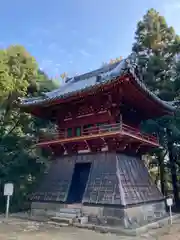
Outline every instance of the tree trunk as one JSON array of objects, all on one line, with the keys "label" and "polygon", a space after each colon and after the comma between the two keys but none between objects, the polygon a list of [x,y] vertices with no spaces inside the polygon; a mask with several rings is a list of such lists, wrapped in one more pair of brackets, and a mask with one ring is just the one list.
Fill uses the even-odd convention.
[{"label": "tree trunk", "polygon": [[165,159],[161,157],[163,156],[159,156],[159,160],[158,158],[159,164],[160,178],[161,187],[161,191],[164,196],[168,195],[167,194],[166,184],[165,173],[164,160]]},{"label": "tree trunk", "polygon": [[175,205],[178,206],[179,198],[178,188],[178,184],[176,183],[178,183],[177,176],[176,161],[175,157],[173,153],[173,148],[172,133],[170,129],[168,128],[166,129],[167,135],[167,141],[168,139],[167,147],[168,145],[169,158],[171,174],[172,181],[173,193],[174,197]]},{"label": "tree trunk", "polygon": [[165,152],[161,152],[157,155],[158,159],[158,165],[160,177],[161,191],[164,196],[168,195],[167,194],[167,185],[165,175],[165,168],[164,159],[167,153],[168,152],[163,153]]}]

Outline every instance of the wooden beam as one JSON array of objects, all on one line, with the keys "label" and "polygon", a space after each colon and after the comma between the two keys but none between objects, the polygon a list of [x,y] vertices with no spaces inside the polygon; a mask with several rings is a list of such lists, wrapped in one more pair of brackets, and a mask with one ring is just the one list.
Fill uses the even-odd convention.
[{"label": "wooden beam", "polygon": [[86,145],[88,150],[89,150],[90,152],[91,148],[87,140],[84,140],[84,141]]},{"label": "wooden beam", "polygon": [[59,124],[61,128],[61,129],[66,128],[68,128],[75,127],[84,125],[93,124],[91,125],[99,123],[108,122],[109,118],[109,116],[108,112],[99,112],[99,113],[86,116],[84,116],[78,117],[74,119],[70,119],[66,121],[63,121],[59,122]]},{"label": "wooden beam", "polygon": [[105,139],[106,138],[101,137],[100,139],[101,139],[105,147],[107,144],[107,143]]},{"label": "wooden beam", "polygon": [[126,149],[128,147],[128,143],[125,141],[120,141],[122,142],[118,145],[120,146],[117,146],[117,149],[121,151]]}]

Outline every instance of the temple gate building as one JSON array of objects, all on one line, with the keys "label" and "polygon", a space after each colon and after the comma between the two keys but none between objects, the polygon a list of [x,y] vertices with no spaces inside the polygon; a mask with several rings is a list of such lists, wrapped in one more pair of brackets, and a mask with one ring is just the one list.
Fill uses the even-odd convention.
[{"label": "temple gate building", "polygon": [[52,149],[53,155],[51,166],[49,170],[35,192],[31,195],[32,209],[36,214],[39,212],[58,216],[69,213],[78,217],[85,215],[92,221],[96,221],[103,224],[122,224],[128,227],[136,223],[141,225],[145,221],[151,221],[166,214],[165,210],[164,197],[152,181],[141,157],[153,148],[160,147],[157,136],[141,132],[140,123],[148,119],[152,119],[171,114],[174,110],[173,106],[163,101],[147,89],[141,80],[136,65],[128,58],[82,75],[67,79],[65,84],[55,91],[45,93],[40,98],[22,99],[21,104],[22,109],[37,117],[51,120],[53,124],[57,126],[57,131],[53,133],[46,132],[39,140],[36,147]]}]

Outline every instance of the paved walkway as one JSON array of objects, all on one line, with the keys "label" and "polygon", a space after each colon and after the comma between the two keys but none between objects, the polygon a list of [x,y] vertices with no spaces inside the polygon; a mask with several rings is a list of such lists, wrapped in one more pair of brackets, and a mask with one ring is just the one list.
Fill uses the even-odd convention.
[{"label": "paved walkway", "polygon": [[22,220],[11,218],[8,223],[1,221],[0,224],[0,240],[43,240],[100,240],[141,240],[145,239],[154,240],[180,240],[180,220],[178,220],[174,223],[172,227],[165,227],[158,229],[154,229],[147,233],[137,237],[118,236],[111,234],[103,234],[89,230],[75,228],[67,227],[58,227],[50,226],[46,224],[29,221]]}]

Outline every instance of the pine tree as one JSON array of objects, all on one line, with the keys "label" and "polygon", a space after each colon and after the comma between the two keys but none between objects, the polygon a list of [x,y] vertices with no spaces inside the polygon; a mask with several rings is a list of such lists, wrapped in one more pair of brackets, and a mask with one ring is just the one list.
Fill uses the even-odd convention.
[{"label": "pine tree", "polygon": [[158,12],[151,8],[144,16],[142,21],[137,24],[137,29],[135,33],[135,42],[132,50],[137,54],[138,60],[139,68],[143,77],[143,80],[151,90],[157,93],[162,99],[167,100],[173,100],[175,96],[175,92],[173,92],[173,85],[172,78],[173,70],[175,62],[175,58],[180,49],[180,43],[179,38],[172,27],[168,27],[164,17],[159,14]]},{"label": "pine tree", "polygon": [[[155,93],[164,100],[169,101],[175,100],[180,92],[179,75],[176,70],[180,68],[176,60],[178,54],[180,50],[180,38],[176,34],[173,28],[168,26],[164,17],[159,14],[155,9],[149,9],[141,21],[137,25],[137,29],[135,33],[135,42],[133,45],[132,51],[136,53],[139,70],[143,77],[142,79],[149,89]],[[165,191],[165,186],[164,182],[165,180],[164,157],[166,152],[169,151],[169,157],[172,158],[173,145],[178,138],[176,132],[180,133],[179,115],[177,113],[177,118],[169,117],[165,117],[158,119],[155,121],[149,121],[144,124],[145,129],[151,131],[152,129],[158,133],[163,149],[153,152],[156,157],[161,173],[161,183],[163,194]],[[173,171],[172,182],[175,192],[176,197],[177,195],[177,182],[174,180],[177,179],[176,172]],[[174,160],[170,159],[172,169],[172,162],[174,170],[176,167]]]}]

